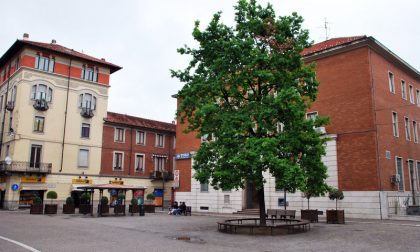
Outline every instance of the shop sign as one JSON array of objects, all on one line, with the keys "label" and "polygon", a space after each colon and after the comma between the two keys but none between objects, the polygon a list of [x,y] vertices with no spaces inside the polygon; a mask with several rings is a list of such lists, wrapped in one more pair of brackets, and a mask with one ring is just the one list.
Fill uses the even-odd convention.
[{"label": "shop sign", "polygon": [[5,183],[6,181],[6,177],[0,177],[0,183]]},{"label": "shop sign", "polygon": [[24,183],[45,183],[47,178],[43,177],[27,176],[25,176],[21,178],[21,182]]},{"label": "shop sign", "polygon": [[134,195],[132,196],[137,197],[144,197],[144,190],[135,190],[134,193]]},{"label": "shop sign", "polygon": [[179,170],[174,170],[174,177],[173,184],[173,188],[178,188],[179,186],[179,179],[180,175]]},{"label": "shop sign", "polygon": [[123,185],[124,183],[124,181],[120,180],[114,180],[110,181],[110,184],[114,184]]},{"label": "shop sign", "polygon": [[72,179],[72,184],[92,184],[92,179],[84,179],[81,178],[77,179]]},{"label": "shop sign", "polygon": [[180,153],[175,155],[175,158],[176,160],[189,159],[191,158],[191,153],[189,152],[185,153]]}]

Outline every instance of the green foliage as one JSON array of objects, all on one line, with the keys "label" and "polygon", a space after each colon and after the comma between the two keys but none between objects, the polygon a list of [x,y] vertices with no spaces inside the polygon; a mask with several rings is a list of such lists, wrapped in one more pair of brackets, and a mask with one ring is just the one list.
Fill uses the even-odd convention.
[{"label": "green foliage", "polygon": [[36,196],[37,197],[34,197],[33,201],[33,205],[41,205],[42,203],[42,199],[40,197]]},{"label": "green foliage", "polygon": [[330,188],[329,192],[329,196],[330,200],[335,200],[336,202],[336,211],[338,208],[338,200],[342,200],[344,199],[344,195],[342,191],[336,188]]},{"label": "green foliage", "polygon": [[125,194],[121,193],[120,194],[119,193],[117,197],[118,199],[119,200],[125,200],[126,197]]},{"label": "green foliage", "polygon": [[109,201],[108,197],[104,196],[102,196],[101,201],[102,206],[103,205],[107,205],[109,202]]},{"label": "green foliage", "polygon": [[46,196],[48,200],[49,199],[57,199],[57,193],[54,191],[49,191]]},{"label": "green foliage", "polygon": [[[239,0],[236,6],[235,27],[229,27],[220,22],[221,13],[214,14],[213,19],[205,30],[201,30],[197,21],[192,35],[199,45],[197,49],[186,46],[177,50],[182,55],[193,57],[185,70],[171,71],[172,75],[185,84],[177,95],[179,103],[177,114],[182,123],[188,122],[188,126],[185,132],[197,132],[197,137],[214,136],[211,141],[202,144],[194,159],[195,178],[202,183],[210,182],[214,188],[231,189],[244,188],[246,183],[253,183],[259,193],[260,199],[264,200],[264,181],[263,172],[268,172],[277,179],[276,186],[291,192],[305,189],[316,195],[326,191],[326,168],[320,157],[325,154],[325,138],[321,138],[314,128],[328,122],[327,118],[305,119],[305,113],[317,96],[318,83],[315,79],[315,65],[304,65],[301,56],[302,50],[310,46],[308,31],[301,28],[303,19],[295,13],[289,16],[277,17],[271,5],[264,7],[257,4],[255,0]],[[264,218],[265,207],[260,207],[260,217]]]},{"label": "green foliage", "polygon": [[131,205],[138,205],[138,200],[136,198],[132,198],[131,201]]},{"label": "green foliage", "polygon": [[155,198],[155,197],[152,193],[148,193],[150,194],[147,194],[146,199],[149,200],[154,200]]},{"label": "green foliage", "polygon": [[90,199],[91,197],[89,192],[85,192],[81,194],[81,200],[85,202],[85,203],[89,203],[90,201]]},{"label": "green foliage", "polygon": [[74,199],[71,197],[67,197],[66,200],[66,204],[69,205],[73,205],[74,203]]}]

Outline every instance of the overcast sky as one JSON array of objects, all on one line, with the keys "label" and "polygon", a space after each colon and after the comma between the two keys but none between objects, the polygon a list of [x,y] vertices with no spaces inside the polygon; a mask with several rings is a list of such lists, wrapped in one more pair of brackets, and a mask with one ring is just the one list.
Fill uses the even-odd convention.
[{"label": "overcast sky", "polygon": [[[169,69],[182,69],[187,65],[188,57],[177,54],[176,49],[185,45],[194,46],[191,34],[195,20],[201,20],[201,27],[205,28],[215,12],[222,11],[222,19],[225,24],[233,25],[234,12],[233,7],[237,1],[221,0],[129,0],[120,1],[110,0],[75,0],[69,1],[47,0],[24,0],[5,1],[1,0],[0,5],[1,14],[0,49],[1,56],[17,40],[22,38],[23,33],[29,33],[31,40],[45,42],[56,39],[58,44],[77,50],[98,58],[103,58],[124,68],[111,76],[108,110],[115,112],[169,122],[173,120],[177,102],[171,96],[181,88],[182,84],[171,78]],[[420,0],[402,0],[398,1],[382,0],[349,0],[345,1],[329,0],[279,0],[265,1],[260,0],[260,4],[272,3],[278,15],[288,15],[294,11],[303,16],[305,20],[304,27],[310,31],[311,39],[317,42],[325,40],[324,22],[326,17],[328,24],[328,37],[364,35],[373,36],[383,44],[415,68],[420,71],[420,51],[419,47],[420,35],[419,18]]]}]

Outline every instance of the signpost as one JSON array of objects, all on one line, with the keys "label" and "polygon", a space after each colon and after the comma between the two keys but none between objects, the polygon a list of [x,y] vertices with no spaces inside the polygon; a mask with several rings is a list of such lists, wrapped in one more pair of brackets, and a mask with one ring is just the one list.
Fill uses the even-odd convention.
[{"label": "signpost", "polygon": [[19,185],[18,184],[14,184],[11,186],[12,192],[13,190],[12,197],[12,203],[11,208],[12,210],[16,210],[15,205],[14,207],[14,202],[15,190],[16,192],[19,188]]}]

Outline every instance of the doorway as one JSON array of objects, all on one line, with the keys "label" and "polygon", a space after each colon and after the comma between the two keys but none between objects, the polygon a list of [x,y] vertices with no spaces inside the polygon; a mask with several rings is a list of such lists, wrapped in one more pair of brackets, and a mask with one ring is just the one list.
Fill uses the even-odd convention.
[{"label": "doorway", "polygon": [[0,190],[0,209],[3,209],[4,207],[5,190]]},{"label": "doorway", "polygon": [[254,184],[252,182],[248,182],[245,189],[245,205],[246,209],[258,209],[259,207],[258,197],[258,193],[256,189]]}]

